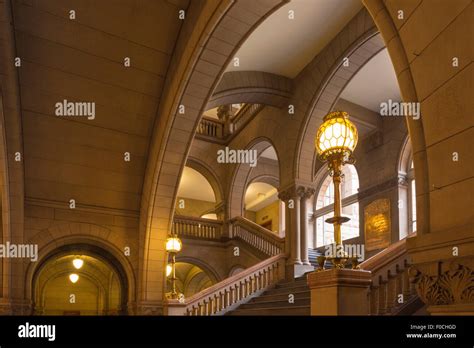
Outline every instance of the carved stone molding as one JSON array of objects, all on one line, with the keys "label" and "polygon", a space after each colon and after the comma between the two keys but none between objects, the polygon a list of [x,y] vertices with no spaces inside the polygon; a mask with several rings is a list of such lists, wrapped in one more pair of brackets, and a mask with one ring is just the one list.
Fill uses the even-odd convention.
[{"label": "carved stone molding", "polygon": [[449,269],[436,275],[430,275],[422,273],[416,267],[411,267],[409,271],[410,281],[414,283],[418,294],[424,303],[431,305],[442,305],[461,304],[474,303],[474,271],[470,268],[464,265],[454,262],[449,265]]}]

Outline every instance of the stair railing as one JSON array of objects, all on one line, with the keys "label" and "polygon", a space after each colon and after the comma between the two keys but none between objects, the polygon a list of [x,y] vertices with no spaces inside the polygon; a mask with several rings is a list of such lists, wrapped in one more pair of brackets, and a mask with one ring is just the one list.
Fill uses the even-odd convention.
[{"label": "stair railing", "polygon": [[266,255],[271,256],[277,255],[283,253],[285,249],[285,240],[263,227],[243,217],[236,217],[230,220],[231,225],[230,232],[230,238],[234,238],[239,239]]},{"label": "stair railing", "polygon": [[[393,315],[398,313],[411,303],[418,299],[414,286],[409,280],[408,269],[410,265],[411,261],[406,248],[406,239],[402,239],[386,248],[386,249],[366,260],[359,265],[361,269],[371,271],[372,273],[372,283],[370,287],[369,298],[369,313],[372,315]],[[414,233],[408,237],[414,236]]]},{"label": "stair railing", "polygon": [[183,300],[168,300],[167,305],[167,311],[168,315],[204,316],[213,315],[221,315],[230,310],[234,309],[240,305],[247,302],[252,298],[262,293],[284,279],[285,275],[285,266],[286,254],[279,254],[267,259],[212,286]]}]

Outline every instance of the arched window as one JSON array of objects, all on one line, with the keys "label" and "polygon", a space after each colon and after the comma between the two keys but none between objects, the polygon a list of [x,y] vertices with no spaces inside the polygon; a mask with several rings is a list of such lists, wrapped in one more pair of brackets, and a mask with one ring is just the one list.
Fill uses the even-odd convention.
[{"label": "arched window", "polygon": [[[350,221],[342,225],[342,239],[345,240],[359,236],[359,211],[358,196],[359,182],[357,172],[353,165],[345,165],[343,168],[343,178],[341,186],[342,210],[342,214],[349,217]],[[327,175],[323,180],[316,198],[315,205],[315,215],[316,247],[318,247],[334,243],[334,232],[333,225],[324,221],[334,215],[334,187],[331,176]]]},{"label": "arched window", "polygon": [[409,232],[416,232],[416,191],[415,187],[414,164],[412,158],[410,164],[407,175],[408,187],[408,195],[409,199],[408,203],[409,211],[408,217],[409,219]]},{"label": "arched window", "polygon": [[417,227],[416,218],[416,200],[415,177],[415,173],[412,149],[409,137],[407,137],[402,147],[399,158],[398,171],[399,182],[398,191],[399,198],[398,202],[399,214],[399,221],[400,239],[405,238],[407,234],[415,232]]}]

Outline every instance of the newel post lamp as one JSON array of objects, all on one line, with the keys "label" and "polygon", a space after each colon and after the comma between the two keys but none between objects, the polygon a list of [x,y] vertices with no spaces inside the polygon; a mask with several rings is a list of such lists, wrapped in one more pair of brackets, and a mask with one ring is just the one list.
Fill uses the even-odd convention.
[{"label": "newel post lamp", "polygon": [[170,236],[172,237],[167,238],[166,243],[166,250],[171,257],[171,265],[166,265],[166,276],[170,276],[171,284],[171,291],[168,295],[168,298],[173,299],[178,299],[178,293],[176,290],[176,255],[182,248],[182,243],[180,239],[175,235]]},{"label": "newel post lamp", "polygon": [[341,225],[351,219],[347,217],[342,216],[341,195],[341,190],[342,168],[344,164],[351,164],[355,162],[353,155],[358,139],[358,133],[356,127],[349,119],[348,113],[341,111],[334,111],[325,116],[322,123],[317,132],[315,144],[319,160],[323,162],[327,162],[329,173],[333,180],[334,188],[334,216],[325,220],[328,223],[333,224],[334,228],[334,237],[336,254],[331,257],[324,257],[319,260],[320,269],[324,269],[324,263],[326,259],[330,260],[336,268],[343,268],[345,263],[351,259],[354,263],[357,259],[347,257],[343,250],[341,232]]}]

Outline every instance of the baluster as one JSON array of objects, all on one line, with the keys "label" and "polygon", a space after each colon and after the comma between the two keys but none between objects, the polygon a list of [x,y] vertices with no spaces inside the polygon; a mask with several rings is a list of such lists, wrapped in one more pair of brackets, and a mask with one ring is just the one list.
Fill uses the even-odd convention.
[{"label": "baluster", "polygon": [[408,269],[405,269],[402,276],[403,280],[403,284],[402,286],[403,290],[404,300],[408,299],[412,294],[410,290],[410,282],[409,278]]},{"label": "baluster", "polygon": [[220,311],[220,308],[219,299],[216,293],[215,295],[214,293],[213,298],[215,304],[214,306],[214,310],[213,314],[214,314]]},{"label": "baluster", "polygon": [[370,314],[373,315],[378,315],[379,301],[379,287],[374,287],[376,286],[372,287],[371,286],[370,295]]},{"label": "baluster", "polygon": [[395,306],[399,306],[401,304],[398,302],[400,294],[401,295],[403,295],[403,303],[407,302],[406,301],[405,297],[403,294],[403,271],[399,271],[397,268],[398,272],[396,278],[396,301]]},{"label": "baluster", "polygon": [[386,314],[387,310],[387,281],[382,281],[382,279],[380,279],[379,284],[379,308],[378,313],[381,315]]},{"label": "baluster", "polygon": [[394,307],[395,306],[396,298],[396,275],[392,274],[389,270],[388,274],[387,295],[387,312],[390,313]]}]

